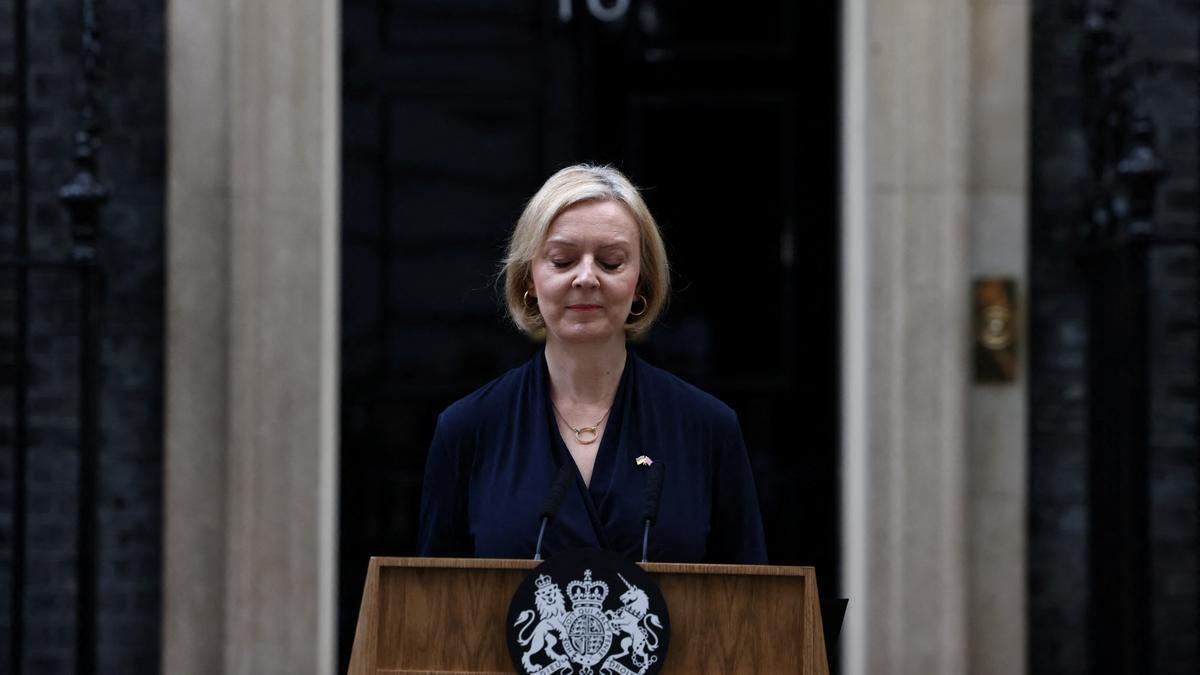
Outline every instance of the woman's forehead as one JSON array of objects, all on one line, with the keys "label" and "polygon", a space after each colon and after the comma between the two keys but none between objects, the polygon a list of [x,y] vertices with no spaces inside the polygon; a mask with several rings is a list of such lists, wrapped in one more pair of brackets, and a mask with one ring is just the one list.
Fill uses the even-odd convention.
[{"label": "woman's forehead", "polygon": [[609,245],[632,244],[638,241],[638,230],[636,222],[625,206],[618,202],[608,200],[583,202],[566,209],[555,218],[547,232],[546,244],[576,245],[591,244]]}]

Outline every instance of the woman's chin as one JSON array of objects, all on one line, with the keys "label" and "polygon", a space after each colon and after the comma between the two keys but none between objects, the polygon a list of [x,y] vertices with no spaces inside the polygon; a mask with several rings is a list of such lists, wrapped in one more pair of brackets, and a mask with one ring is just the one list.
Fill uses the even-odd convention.
[{"label": "woman's chin", "polygon": [[571,324],[550,332],[556,337],[566,343],[592,343],[609,341],[619,336],[623,338],[624,334],[623,329],[615,329],[606,323],[592,321]]}]

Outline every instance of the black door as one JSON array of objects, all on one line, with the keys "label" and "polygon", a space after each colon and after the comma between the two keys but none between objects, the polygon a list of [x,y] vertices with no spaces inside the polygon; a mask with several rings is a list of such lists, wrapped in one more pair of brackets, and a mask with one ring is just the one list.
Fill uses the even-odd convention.
[{"label": "black door", "polygon": [[346,664],[367,557],[413,552],[424,457],[438,411],[454,400],[527,358],[537,348],[505,323],[494,278],[507,234],[529,195],[557,168],[580,161],[612,163],[642,187],[667,239],[676,290],[666,315],[638,354],[715,394],[738,412],[754,465],[772,563],[816,565],[826,592],[837,588],[837,181],[837,5],[809,7],[782,0],[731,4],[657,0],[441,0],[378,2],[347,0],[345,8],[341,586],[341,663]]}]

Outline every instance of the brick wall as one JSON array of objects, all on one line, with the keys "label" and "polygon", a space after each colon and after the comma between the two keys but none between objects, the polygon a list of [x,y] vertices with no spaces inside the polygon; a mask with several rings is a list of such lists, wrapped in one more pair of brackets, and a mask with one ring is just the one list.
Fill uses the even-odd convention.
[{"label": "brick wall", "polygon": [[1200,234],[1200,38],[1200,6],[1193,0],[1127,2],[1123,17],[1134,39],[1131,55],[1149,65],[1141,87],[1158,132],[1158,146],[1169,171],[1159,190],[1157,229],[1164,237],[1190,240],[1193,244],[1164,245],[1155,249],[1151,258],[1151,286],[1154,290],[1151,308],[1151,434],[1149,527],[1150,569],[1151,672],[1163,675],[1182,675],[1200,672],[1200,427],[1200,412],[1200,248],[1194,245]]},{"label": "brick wall", "polygon": [[[11,630],[12,537],[13,529],[11,504],[13,499],[12,466],[12,419],[13,393],[10,384],[13,374],[13,348],[12,313],[15,308],[13,302],[13,277],[7,270],[0,268],[0,663],[6,664],[10,662],[8,636]],[[17,137],[13,124],[16,113],[14,46],[15,36],[13,30],[0,30],[0,259],[12,254],[15,229],[12,223],[16,210],[16,167],[15,158]],[[13,8],[10,0],[3,0],[0,4],[0,26],[13,26]]]},{"label": "brick wall", "polygon": [[[99,244],[102,284],[100,488],[97,497],[97,649],[100,673],[144,673],[158,670],[161,538],[163,202],[165,172],[164,3],[160,0],[125,0],[100,3],[103,63],[101,176],[114,195],[102,212]],[[44,674],[73,672],[75,648],[75,576],[77,523],[78,281],[71,271],[40,271],[30,275],[27,362],[29,368],[26,562],[24,655],[26,672]],[[38,258],[60,258],[69,252],[67,217],[56,196],[71,171],[71,140],[78,123],[76,100],[80,75],[80,5],[78,0],[27,0],[28,59],[29,223],[31,253]],[[15,222],[13,95],[22,78],[14,71],[13,16],[18,0],[0,0],[0,141],[0,240],[4,256],[11,254]],[[6,662],[11,644],[8,601],[12,568],[12,379],[8,368],[0,381],[0,567],[0,648]],[[13,361],[13,273],[0,273],[0,369]]]},{"label": "brick wall", "polygon": [[[1076,258],[1072,232],[1081,219],[1088,182],[1081,60],[1084,1],[1058,2],[1043,0],[1033,3],[1032,252],[1030,491],[1030,673],[1093,673],[1101,664],[1089,664],[1087,639],[1088,579],[1087,278]],[[1150,359],[1151,429],[1149,466],[1150,672],[1165,674],[1200,671],[1197,579],[1200,542],[1197,429],[1198,271],[1200,263],[1195,246],[1184,243],[1161,243],[1151,253]],[[1132,40],[1131,56],[1138,62],[1138,95],[1157,126],[1157,147],[1170,172],[1158,191],[1156,227],[1167,238],[1195,238],[1200,232],[1197,210],[1197,166],[1200,119],[1200,8],[1192,1],[1127,0],[1120,4],[1119,26]]]}]

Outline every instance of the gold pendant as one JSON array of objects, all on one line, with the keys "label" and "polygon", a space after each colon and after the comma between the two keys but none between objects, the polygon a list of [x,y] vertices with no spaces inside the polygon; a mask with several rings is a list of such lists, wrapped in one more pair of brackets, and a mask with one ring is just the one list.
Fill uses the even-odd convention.
[{"label": "gold pendant", "polygon": [[[575,435],[578,442],[585,445],[594,443],[598,437],[597,427],[584,427],[574,430]],[[585,441],[584,434],[591,434]]]}]

